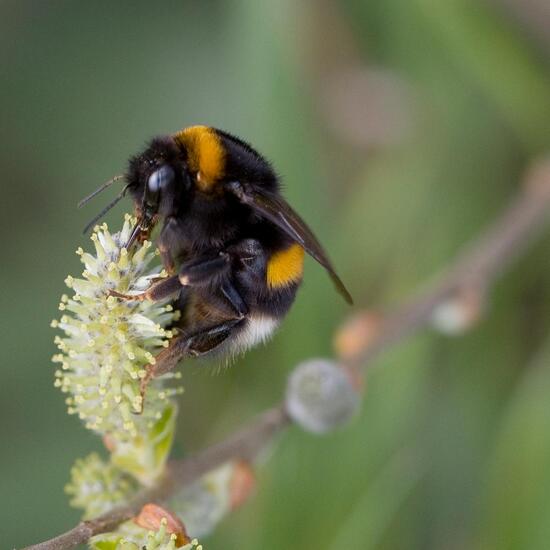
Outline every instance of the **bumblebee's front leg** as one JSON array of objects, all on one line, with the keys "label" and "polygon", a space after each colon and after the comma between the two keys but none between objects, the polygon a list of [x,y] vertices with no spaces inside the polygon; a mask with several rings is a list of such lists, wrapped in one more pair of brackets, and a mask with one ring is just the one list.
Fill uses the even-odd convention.
[{"label": "bumblebee's front leg", "polygon": [[181,231],[177,218],[169,215],[165,220],[160,233],[157,244],[161,257],[163,265],[168,274],[172,275],[176,273],[176,265],[174,260],[174,256],[178,256],[182,252],[179,244]]}]

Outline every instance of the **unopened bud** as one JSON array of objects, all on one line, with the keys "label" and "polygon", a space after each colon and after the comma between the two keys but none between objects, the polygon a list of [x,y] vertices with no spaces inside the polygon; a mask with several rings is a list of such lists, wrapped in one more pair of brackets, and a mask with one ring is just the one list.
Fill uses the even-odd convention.
[{"label": "unopened bud", "polygon": [[434,328],[444,334],[451,335],[459,335],[469,329],[478,322],[482,314],[484,307],[483,293],[476,287],[468,287],[459,291],[436,307],[433,312],[431,321]]},{"label": "unopened bud", "polygon": [[241,506],[249,497],[255,488],[256,482],[254,471],[249,463],[243,460],[233,464],[233,471],[229,483],[229,496],[231,509],[235,509]]},{"label": "unopened bud", "polygon": [[304,429],[316,433],[325,433],[345,424],[357,410],[360,402],[359,396],[346,373],[335,362],[324,359],[312,359],[299,365],[290,375],[286,392],[286,408],[290,417]]},{"label": "unopened bud", "polygon": [[352,317],[346,321],[342,327],[338,330],[334,339],[334,347],[337,354],[342,360],[347,361],[357,359],[368,347],[371,343],[379,334],[381,326],[381,316],[377,313],[370,311],[364,311]]},{"label": "unopened bud", "polygon": [[116,447],[116,441],[111,434],[106,434],[102,436],[102,441],[106,449],[111,453],[115,451]]},{"label": "unopened bud", "polygon": [[187,534],[184,526],[180,519],[174,514],[157,504],[150,503],[143,506],[138,516],[133,520],[137,525],[145,529],[153,531],[158,531],[164,523],[164,525],[167,533],[176,535],[176,546],[179,547],[189,543],[191,540]]}]

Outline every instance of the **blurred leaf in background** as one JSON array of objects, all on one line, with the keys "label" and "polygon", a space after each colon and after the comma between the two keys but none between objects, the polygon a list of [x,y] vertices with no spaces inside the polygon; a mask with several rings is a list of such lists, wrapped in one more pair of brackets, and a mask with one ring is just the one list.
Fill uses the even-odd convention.
[{"label": "blurred leaf in background", "polygon": [[[284,179],[286,196],[318,233],[361,306],[393,306],[427,281],[508,202],[529,159],[547,151],[550,144],[550,14],[545,0],[324,0],[284,1],[50,2],[5,0],[0,6],[1,133],[3,259],[0,271],[2,313],[2,383],[0,387],[0,434],[1,540],[5,548],[30,544],[70,527],[78,518],[62,491],[74,459],[100,447],[97,441],[66,414],[62,398],[53,387],[52,338],[50,328],[66,274],[80,271],[74,249],[87,242],[80,230],[102,204],[100,198],[82,212],[74,207],[80,198],[125,167],[125,163],[150,137],[196,123],[215,125],[245,138],[271,159]],[[388,352],[377,362],[368,385],[361,416],[345,431],[318,439],[291,429],[260,473],[259,491],[254,502],[228,517],[206,544],[211,549],[471,549],[547,549],[550,512],[548,493],[550,400],[547,393],[550,296],[548,235],[506,275],[493,292],[489,313],[475,329],[459,340],[424,333]],[[281,397],[287,371],[301,359],[331,354],[331,333],[348,312],[320,268],[308,260],[304,287],[290,316],[274,340],[218,374],[215,364],[186,366],[177,446],[179,454],[204,447]],[[128,203],[106,217],[116,225]]]}]

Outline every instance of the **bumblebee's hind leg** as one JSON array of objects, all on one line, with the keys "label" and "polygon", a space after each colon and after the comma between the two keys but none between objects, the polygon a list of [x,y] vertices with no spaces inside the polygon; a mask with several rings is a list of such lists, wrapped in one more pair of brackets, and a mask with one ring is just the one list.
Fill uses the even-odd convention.
[{"label": "bumblebee's hind leg", "polygon": [[147,372],[141,383],[141,394],[144,394],[149,383],[152,379],[168,372],[175,368],[178,362],[186,357],[194,357],[203,355],[214,350],[224,343],[245,321],[245,316],[233,319],[227,320],[218,324],[205,328],[191,334],[184,334],[173,339],[167,348],[159,353],[155,358],[155,362],[146,367]]}]

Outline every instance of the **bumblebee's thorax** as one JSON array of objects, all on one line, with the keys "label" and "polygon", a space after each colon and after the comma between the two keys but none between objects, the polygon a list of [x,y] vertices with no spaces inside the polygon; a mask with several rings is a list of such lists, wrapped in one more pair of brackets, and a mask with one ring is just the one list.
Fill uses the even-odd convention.
[{"label": "bumblebee's thorax", "polygon": [[177,214],[177,229],[179,233],[178,237],[186,244],[185,248],[196,250],[207,248],[218,248],[239,237],[246,229],[251,214],[249,209],[235,202],[232,198],[225,195],[220,195],[214,198],[197,191],[190,194],[188,203],[181,204]]}]

